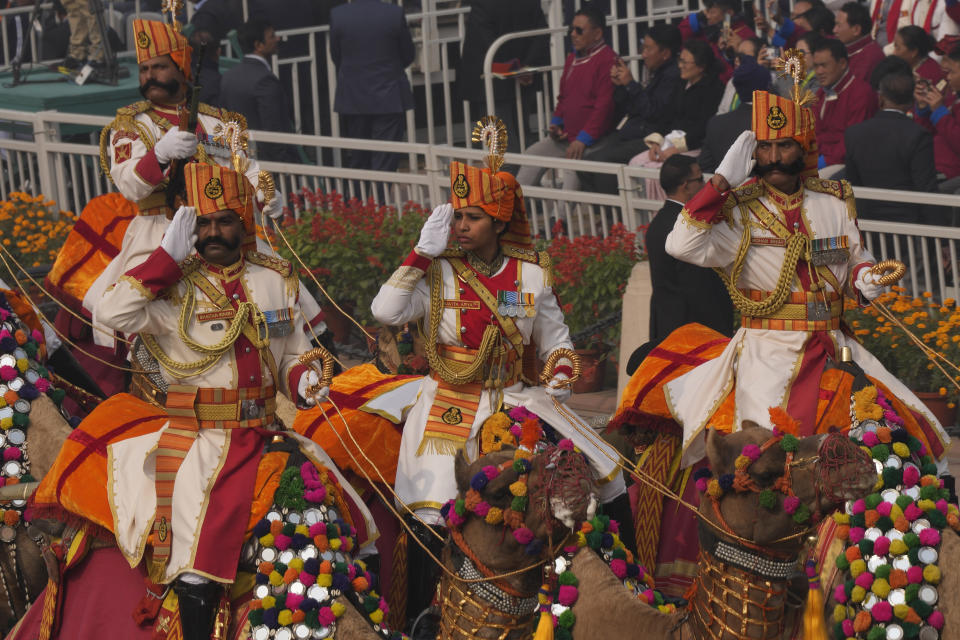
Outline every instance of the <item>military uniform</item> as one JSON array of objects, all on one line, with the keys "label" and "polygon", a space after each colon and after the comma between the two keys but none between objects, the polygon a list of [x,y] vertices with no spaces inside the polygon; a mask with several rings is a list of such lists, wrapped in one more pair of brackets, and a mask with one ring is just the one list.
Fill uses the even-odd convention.
[{"label": "military uniform", "polygon": [[[275,422],[276,393],[283,392],[296,399],[298,382],[306,370],[296,359],[311,348],[304,334],[296,329],[299,310],[299,285],[289,262],[249,250],[237,263],[223,268],[195,256],[178,265],[163,248],[156,248],[142,264],[129,270],[105,293],[97,308],[102,321],[114,330],[138,335],[142,344],[133,350],[134,363],[145,371],[147,398],[165,407],[170,419],[160,431],[110,444],[107,488],[117,543],[132,567],[140,563],[151,535],[150,575],[156,582],[169,582],[185,572],[222,582],[233,582],[249,514],[257,468],[266,440],[279,425]],[[192,164],[187,167],[188,201],[193,205],[201,189],[209,200],[199,214],[234,208],[229,193],[243,176],[208,165]],[[306,456],[333,469],[334,465],[318,445],[293,433],[287,435],[298,440]],[[368,541],[374,529],[372,518],[343,477],[340,484],[364,517]],[[242,200],[253,196],[248,182]]]},{"label": "military uniform", "polygon": [[[186,105],[163,105],[141,101],[119,109],[115,118],[100,134],[100,159],[102,169],[125,198],[137,204],[138,214],[126,230],[121,250],[87,291],[84,297],[84,307],[92,311],[94,324],[103,324],[95,308],[106,289],[128,270],[142,263],[158,245],[173,213],[166,201],[166,189],[171,177],[171,165],[160,165],[153,148],[164,134],[184,119]],[[191,160],[230,167],[233,161],[229,129],[236,135],[245,135],[246,123],[241,115],[204,104],[198,106],[197,151]],[[169,54],[189,79],[190,73],[190,47],[185,38],[171,26],[157,22],[134,20],[138,62]],[[302,317],[296,320],[309,337],[322,332],[322,314],[315,300],[308,295],[303,298]],[[273,184],[269,174],[261,171],[257,161],[242,152],[246,177],[257,190],[266,193]],[[109,333],[94,331],[94,339],[99,345],[110,346]],[[274,250],[263,240],[257,239],[259,250],[272,255]]]},{"label": "military uniform", "polygon": [[948,439],[942,427],[920,400],[852,337],[840,329],[845,296],[864,301],[854,282],[876,261],[863,244],[857,224],[853,191],[848,182],[813,178],[817,146],[813,134],[813,117],[809,110],[788,99],[758,91],[754,93],[753,129],[758,141],[795,138],[805,149],[807,169],[796,193],[786,195],[760,178],[723,194],[710,181],[686,205],[666,241],[666,251],[679,260],[718,270],[741,313],[742,325],[720,356],[667,383],[664,389],[670,412],[683,429],[684,467],[704,457],[704,431],[712,415],[732,390],[735,400],[733,427],[747,420],[772,429],[768,408],[780,405],[806,429],[815,427],[820,377],[828,358],[836,359],[842,347],[850,347],[854,361],[869,375],[879,380],[926,422],[924,434],[938,458]]}]

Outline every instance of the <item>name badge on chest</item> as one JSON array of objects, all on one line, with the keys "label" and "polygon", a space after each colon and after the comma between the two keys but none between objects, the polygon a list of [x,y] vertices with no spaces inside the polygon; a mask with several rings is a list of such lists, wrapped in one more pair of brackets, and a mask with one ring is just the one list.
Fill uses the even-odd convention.
[{"label": "name badge on chest", "polygon": [[501,291],[497,291],[498,313],[502,316],[518,318],[523,317],[533,318],[535,314],[534,295],[531,293],[526,293],[514,291]]}]

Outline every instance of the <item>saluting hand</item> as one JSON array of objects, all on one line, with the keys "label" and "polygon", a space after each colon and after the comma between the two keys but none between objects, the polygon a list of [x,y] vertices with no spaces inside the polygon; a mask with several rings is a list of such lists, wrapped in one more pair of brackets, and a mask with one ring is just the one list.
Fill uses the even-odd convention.
[{"label": "saluting hand", "polygon": [[196,211],[194,207],[181,206],[166,230],[160,244],[161,248],[177,263],[184,261],[194,248],[197,238],[195,230],[196,226]]},{"label": "saluting hand", "polygon": [[430,258],[434,258],[440,255],[448,246],[454,211],[452,204],[446,203],[436,207],[422,227],[420,238],[415,248],[420,255]]}]

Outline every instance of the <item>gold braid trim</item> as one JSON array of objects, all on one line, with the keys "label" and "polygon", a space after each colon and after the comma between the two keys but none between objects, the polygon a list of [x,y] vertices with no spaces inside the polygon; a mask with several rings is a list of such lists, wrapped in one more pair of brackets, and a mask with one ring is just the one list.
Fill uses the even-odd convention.
[{"label": "gold braid trim", "polygon": [[[427,274],[430,279],[430,319],[429,338],[425,342],[425,352],[431,370],[451,385],[459,385],[475,381],[482,375],[484,367],[495,353],[503,354],[500,330],[495,324],[488,325],[484,332],[477,356],[472,363],[449,364],[440,357],[437,348],[439,341],[439,329],[444,308],[442,270],[435,261],[429,268]],[[501,368],[491,366],[491,373]],[[495,381],[487,380],[485,386]]]},{"label": "gold braid trim", "polygon": [[259,351],[269,344],[268,339],[254,339],[260,335],[265,335],[261,328],[266,326],[266,319],[256,304],[248,301],[239,303],[235,316],[230,322],[224,338],[218,343],[211,345],[203,345],[189,337],[187,329],[196,305],[195,279],[203,275],[192,273],[187,276],[188,284],[180,310],[178,325],[178,336],[188,348],[204,356],[194,362],[183,362],[175,360],[165,353],[154,335],[141,333],[144,345],[157,362],[173,375],[179,377],[185,377],[199,375],[210,369],[243,333],[252,315],[255,330],[249,337]]},{"label": "gold braid trim", "polygon": [[731,275],[729,275],[721,268],[714,268],[725,285],[733,303],[743,315],[754,316],[764,316],[774,313],[783,307],[790,292],[799,260],[802,256],[809,252],[809,238],[804,234],[796,233],[787,238],[786,253],[776,286],[771,294],[762,300],[755,301],[742,294],[738,288],[737,284],[745,264],[745,259],[751,244],[751,229],[746,211],[742,210],[742,220],[743,232],[737,254],[734,260]]}]

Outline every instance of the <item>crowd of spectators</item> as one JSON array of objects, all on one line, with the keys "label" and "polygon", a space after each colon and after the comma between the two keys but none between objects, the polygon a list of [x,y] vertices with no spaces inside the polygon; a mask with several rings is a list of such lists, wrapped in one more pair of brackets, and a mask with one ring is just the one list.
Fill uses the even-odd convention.
[{"label": "crowd of spectators", "polygon": [[[529,146],[524,153],[657,167],[676,153],[698,158],[703,171],[713,171],[739,133],[750,127],[752,92],[761,89],[791,97],[795,80],[778,73],[774,63],[787,47],[802,51],[808,68],[799,85],[815,115],[821,177],[847,178],[855,185],[960,194],[960,108],[954,94],[960,90],[960,32],[945,0],[889,0],[880,6],[851,1],[830,8],[820,0],[795,0],[789,16],[777,17],[780,2],[772,1],[766,19],[758,14],[749,25],[735,0],[707,0],[705,9],[687,16],[676,25],[656,24],[643,34],[641,78],[634,78],[629,67],[604,41],[605,17],[585,2],[570,25],[573,50],[567,57],[548,137]],[[950,224],[943,209],[863,201],[863,217]],[[563,171],[560,187],[616,194],[615,174]],[[540,185],[546,170],[526,166],[517,176],[522,185]],[[885,18],[893,9],[905,12],[897,22]]]}]

